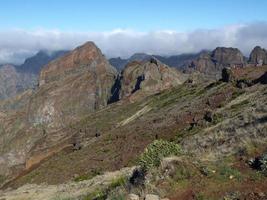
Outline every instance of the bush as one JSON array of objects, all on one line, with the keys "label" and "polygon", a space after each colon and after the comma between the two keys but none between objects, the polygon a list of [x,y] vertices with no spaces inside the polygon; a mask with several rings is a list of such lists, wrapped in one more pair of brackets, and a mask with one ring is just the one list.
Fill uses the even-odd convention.
[{"label": "bush", "polygon": [[267,176],[267,153],[266,153],[261,156],[254,159],[251,159],[249,162],[249,164],[252,168],[261,172],[266,176]]},{"label": "bush", "polygon": [[178,155],[181,153],[181,149],[179,145],[173,142],[170,142],[162,140],[155,140],[154,142],[148,145],[144,152],[140,157],[139,161],[139,165],[143,168],[142,169],[146,170],[150,168],[159,166],[162,158],[167,157],[173,155]]}]

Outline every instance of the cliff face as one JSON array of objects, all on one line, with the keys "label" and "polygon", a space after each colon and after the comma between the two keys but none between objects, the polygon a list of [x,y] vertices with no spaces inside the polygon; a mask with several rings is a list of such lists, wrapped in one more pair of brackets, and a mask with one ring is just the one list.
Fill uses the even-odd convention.
[{"label": "cliff face", "polygon": [[228,67],[240,67],[245,66],[245,62],[244,57],[240,51],[236,48],[217,47],[217,48],[210,53],[204,53],[200,55],[197,59],[193,61],[189,67],[189,69],[194,69],[212,77],[218,80],[221,76],[221,72],[223,68]]},{"label": "cliff face", "polygon": [[100,51],[92,42],[88,42],[72,51],[64,56],[50,63],[43,68],[40,74],[39,83],[39,88],[36,94],[32,98],[29,108],[29,121],[36,125],[38,124],[47,125],[50,127],[61,127],[65,120],[69,121],[79,114],[82,114],[99,109],[107,105],[107,102],[111,94],[111,89],[117,74],[116,70],[110,65]]},{"label": "cliff face", "polygon": [[182,84],[186,80],[186,75],[184,75],[175,69],[171,68],[154,58],[151,58],[150,61],[139,62],[135,61],[128,64],[122,73],[120,98],[124,98],[127,97],[142,96],[154,94],[163,90]]},{"label": "cliff face", "polygon": [[265,65],[267,64],[267,51],[259,46],[256,46],[252,51],[249,58],[249,63],[255,65],[260,65],[258,66]]},{"label": "cliff face", "polygon": [[6,99],[10,97],[14,97],[17,94],[26,90],[27,89],[32,88],[36,82],[37,78],[35,75],[26,73],[21,73],[17,72],[15,66],[11,65],[2,65],[4,66],[0,66],[0,98],[1,100]]}]

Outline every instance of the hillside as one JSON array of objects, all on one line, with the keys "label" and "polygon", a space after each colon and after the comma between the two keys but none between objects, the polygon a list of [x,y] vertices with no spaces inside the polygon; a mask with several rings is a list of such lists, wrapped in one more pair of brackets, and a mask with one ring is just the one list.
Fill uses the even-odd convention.
[{"label": "hillside", "polygon": [[[156,194],[162,198],[177,199],[219,199],[233,195],[241,199],[249,195],[259,200],[266,192],[266,178],[262,170],[253,166],[249,161],[264,154],[267,148],[266,142],[267,122],[266,118],[267,108],[266,65],[258,67],[257,66],[222,68],[222,80],[209,79],[205,73],[196,71],[189,75],[183,74],[153,58],[142,62],[132,62],[119,74],[107,61],[100,51],[92,42],[88,42],[65,55],[61,58],[51,62],[42,69],[37,90],[32,93],[28,93],[0,103],[1,113],[0,166],[2,189],[11,188],[15,190],[2,190],[0,197],[6,199],[103,199],[124,198],[131,193],[142,197],[148,194]],[[108,101],[117,92],[118,98],[113,102]],[[230,64],[223,56],[222,63]],[[235,55],[241,59],[240,54]]]}]

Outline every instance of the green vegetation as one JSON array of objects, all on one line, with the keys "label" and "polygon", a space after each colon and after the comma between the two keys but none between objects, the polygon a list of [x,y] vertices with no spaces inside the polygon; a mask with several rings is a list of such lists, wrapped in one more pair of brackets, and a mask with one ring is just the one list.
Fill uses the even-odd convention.
[{"label": "green vegetation", "polygon": [[[101,189],[97,189],[94,191],[88,194],[84,197],[83,196],[82,200],[103,200],[107,199],[108,196],[110,192],[116,189],[116,188],[123,187],[125,186],[127,182],[127,178],[122,176],[115,179],[113,179],[111,183],[105,188]],[[125,199],[124,196],[124,195],[115,193],[117,194],[112,194],[110,199],[115,200],[121,200]]]},{"label": "green vegetation", "polygon": [[139,163],[141,167],[145,170],[155,167],[159,166],[162,158],[174,155],[178,155],[181,154],[181,149],[179,145],[173,142],[169,142],[164,140],[155,140],[153,143],[149,144],[145,151],[141,156],[139,160]]},{"label": "green vegetation", "polygon": [[90,172],[91,173],[81,175],[75,178],[74,181],[77,182],[78,182],[91,179],[96,176],[99,175],[103,174],[102,173],[102,170],[100,169],[95,169]]},{"label": "green vegetation", "polygon": [[238,111],[242,109],[245,105],[249,104],[249,101],[248,100],[244,100],[240,102],[240,103],[232,105],[231,108],[231,110],[236,111]]},{"label": "green vegetation", "polygon": [[119,177],[119,178],[112,180],[111,185],[110,183],[110,188],[113,189],[118,187],[123,186],[125,185],[127,181],[125,177]]},{"label": "green vegetation", "polygon": [[217,177],[221,180],[234,179],[236,179],[240,181],[242,177],[241,178],[241,173],[236,169],[229,166],[223,165],[221,167],[220,165],[218,169],[219,171],[219,177]]}]

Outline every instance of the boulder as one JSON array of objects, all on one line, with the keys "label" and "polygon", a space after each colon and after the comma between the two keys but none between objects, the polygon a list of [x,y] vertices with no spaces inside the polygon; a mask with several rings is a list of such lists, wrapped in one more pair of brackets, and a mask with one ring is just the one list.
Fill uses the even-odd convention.
[{"label": "boulder", "polygon": [[130,200],[139,200],[139,196],[135,194],[129,194],[127,199]]},{"label": "boulder", "polygon": [[145,196],[145,200],[160,200],[160,197],[157,195],[152,194],[148,194]]}]

